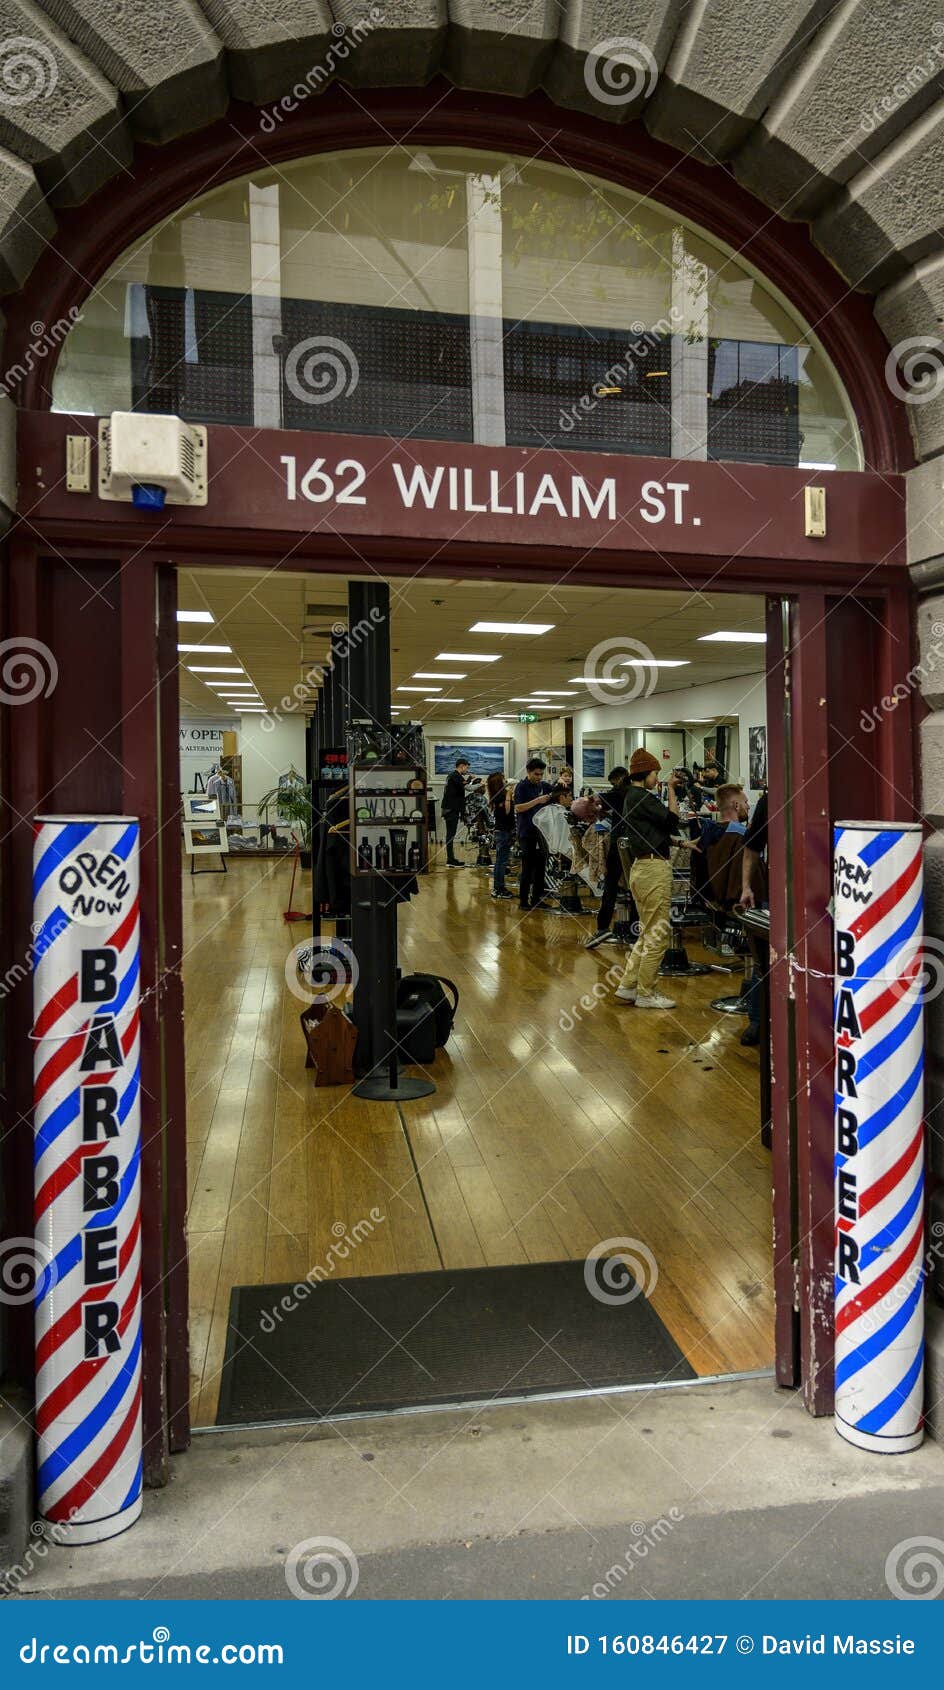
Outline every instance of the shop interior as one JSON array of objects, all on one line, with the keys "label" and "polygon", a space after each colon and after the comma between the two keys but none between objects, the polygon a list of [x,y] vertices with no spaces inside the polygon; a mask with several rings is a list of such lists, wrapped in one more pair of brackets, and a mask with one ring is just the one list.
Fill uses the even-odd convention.
[{"label": "shop interior", "polygon": [[[379,1408],[438,1400],[424,1341],[467,1293],[468,1348],[489,1348],[474,1330],[484,1269],[528,1269],[534,1356],[496,1355],[468,1387],[479,1398],[621,1382],[573,1351],[554,1372],[558,1281],[562,1307],[598,1253],[603,1294],[586,1299],[628,1331],[645,1310],[633,1381],[676,1382],[769,1369],[774,1353],[770,1159],[765,1122],[766,1035],[747,1041],[746,987],[763,958],[738,918],[730,886],[709,878],[706,852],[673,854],[672,938],[659,980],[675,1007],[649,1015],[614,998],[636,913],[620,887],[608,937],[594,945],[605,859],[591,805],[577,827],[569,805],[603,791],[641,747],[654,755],[666,780],[685,769],[685,831],[752,812],[778,771],[768,771],[763,598],[725,593],[390,578],[390,712],[394,731],[417,723],[410,765],[424,816],[385,840],[414,876],[395,913],[399,970],[444,977],[458,988],[458,1010],[444,1046],[401,1071],[430,1082],[426,1097],[358,1096],[350,1080],[331,1084],[332,1064],[351,1057],[339,1044],[314,1068],[302,1015],[327,995],[351,1025],[350,932],[316,894],[325,809],[352,780],[348,738],[318,739],[332,637],[349,625],[348,582],[339,576],[216,568],[179,574],[180,752],[185,949],[192,1397],[194,1426],[340,1416],[372,1401],[353,1385],[314,1395],[304,1355],[325,1289],[348,1298],[352,1382],[382,1375],[392,1354],[410,1377],[381,1389]],[[546,891],[541,908],[519,910],[514,845],[503,898],[493,896],[496,839],[484,784],[491,773],[517,783],[534,755],[565,788],[546,842]],[[443,799],[447,778],[466,759],[469,781],[448,864]],[[257,1362],[257,1395],[237,1389],[240,1357]],[[235,1318],[238,1297],[266,1336]],[[719,808],[716,793],[734,786],[742,797]],[[381,1350],[365,1348],[365,1318]]]}]

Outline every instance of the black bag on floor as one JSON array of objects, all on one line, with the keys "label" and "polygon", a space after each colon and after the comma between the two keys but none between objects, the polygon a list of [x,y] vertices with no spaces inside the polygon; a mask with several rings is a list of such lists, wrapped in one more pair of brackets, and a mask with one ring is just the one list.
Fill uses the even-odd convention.
[{"label": "black bag on floor", "polygon": [[403,1062],[429,1063],[435,1060],[436,1050],[446,1044],[452,1029],[459,999],[458,989],[453,982],[443,977],[423,973],[404,976],[397,982],[397,1036]]}]

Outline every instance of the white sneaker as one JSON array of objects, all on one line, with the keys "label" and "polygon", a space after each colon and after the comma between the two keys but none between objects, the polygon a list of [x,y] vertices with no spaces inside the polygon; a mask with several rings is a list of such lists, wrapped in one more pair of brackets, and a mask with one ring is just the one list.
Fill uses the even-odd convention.
[{"label": "white sneaker", "polygon": [[613,995],[619,1002],[632,1003],[637,1003],[637,990],[634,988],[618,988]]},{"label": "white sneaker", "polygon": [[654,992],[648,995],[636,994],[635,999],[637,1007],[653,1009],[669,1010],[676,1007],[676,1001],[658,992]]}]

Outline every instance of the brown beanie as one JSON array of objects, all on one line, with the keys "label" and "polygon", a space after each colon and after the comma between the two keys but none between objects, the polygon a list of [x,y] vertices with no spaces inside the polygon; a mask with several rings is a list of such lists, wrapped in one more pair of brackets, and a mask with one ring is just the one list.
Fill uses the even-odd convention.
[{"label": "brown beanie", "polygon": [[632,753],[630,764],[630,778],[635,779],[647,775],[652,771],[658,771],[661,767],[659,760],[648,750],[641,748]]}]

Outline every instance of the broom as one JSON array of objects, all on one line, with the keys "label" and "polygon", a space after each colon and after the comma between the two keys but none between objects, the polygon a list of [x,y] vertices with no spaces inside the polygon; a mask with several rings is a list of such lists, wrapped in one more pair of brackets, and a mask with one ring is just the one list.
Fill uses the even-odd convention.
[{"label": "broom", "polygon": [[300,843],[294,834],[295,840],[295,850],[293,856],[293,862],[292,875],[287,909],[283,913],[283,918],[286,922],[305,921],[312,919],[312,912],[303,912],[295,910],[292,906],[297,872],[300,860]]}]

